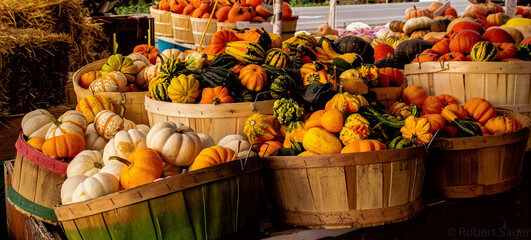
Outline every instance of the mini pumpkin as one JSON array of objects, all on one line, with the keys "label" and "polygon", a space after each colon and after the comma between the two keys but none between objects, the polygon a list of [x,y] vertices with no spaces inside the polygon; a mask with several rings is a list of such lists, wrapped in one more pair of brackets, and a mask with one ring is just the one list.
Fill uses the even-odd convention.
[{"label": "mini pumpkin", "polygon": [[166,163],[176,166],[188,166],[192,164],[194,158],[198,155],[201,150],[201,141],[199,137],[190,127],[181,123],[171,122],[157,122],[151,129],[146,137],[147,147],[156,150],[161,156]]},{"label": "mini pumpkin", "polygon": [[262,143],[268,140],[272,140],[276,138],[276,137],[280,135],[277,130],[279,128],[279,124],[277,120],[274,115],[266,115],[258,113],[255,113],[248,118],[245,123],[244,128],[244,132],[248,138],[251,145],[257,143]]},{"label": "mini pumpkin", "polygon": [[227,162],[234,160],[235,153],[232,149],[224,147],[218,146],[213,146],[208,148],[203,149],[195,158],[192,165],[190,166],[189,171],[192,171]]},{"label": "mini pumpkin", "polygon": [[353,153],[362,152],[377,151],[387,149],[386,145],[381,142],[377,140],[370,139],[367,139],[363,140],[354,140],[349,144],[344,147],[341,151],[341,153]]},{"label": "mini pumpkin", "polygon": [[90,90],[96,92],[124,92],[126,91],[128,79],[127,78],[124,74],[118,71],[113,71],[95,80],[90,84],[89,89]]},{"label": "mini pumpkin", "polygon": [[347,92],[342,92],[342,87],[340,87],[340,91],[336,94],[335,94],[333,98],[328,101],[325,106],[325,111],[330,109],[335,108],[347,115],[351,113],[357,112],[360,107],[364,106],[368,106],[369,104],[365,98],[361,95],[353,95]]},{"label": "mini pumpkin", "polygon": [[520,123],[514,119],[510,117],[501,116],[497,116],[488,120],[485,124],[485,126],[490,134],[505,133],[503,132],[515,131],[521,128],[522,127]]},{"label": "mini pumpkin", "polygon": [[468,100],[464,105],[465,110],[469,113],[467,114],[472,117],[479,122],[483,124],[484,124],[490,119],[496,117],[497,114],[495,109],[487,100],[480,98],[473,98],[469,100]]},{"label": "mini pumpkin", "polygon": [[420,86],[415,85],[411,85],[402,90],[402,100],[408,105],[413,104],[418,106],[422,106],[424,102],[427,97],[427,92]]},{"label": "mini pumpkin", "polygon": [[123,130],[116,133],[115,137],[109,140],[104,149],[103,158],[104,164],[110,164],[110,158],[114,156],[126,159],[136,150],[142,148],[147,148],[147,140],[146,142],[147,133],[145,130],[137,129],[131,129],[127,130]]},{"label": "mini pumpkin", "polygon": [[370,131],[370,125],[367,119],[365,119],[361,114],[355,113],[348,116],[342,129],[339,134],[339,138],[344,145],[348,145],[355,140],[360,140],[368,138]]},{"label": "mini pumpkin", "polygon": [[203,89],[200,104],[219,104],[230,103],[234,102],[234,100],[229,94],[228,89],[222,86],[217,86],[219,87],[211,88],[205,88]]},{"label": "mini pumpkin", "polygon": [[73,158],[79,153],[85,149],[85,141],[83,135],[75,133],[67,133],[62,135],[61,135],[47,139],[44,143],[42,147],[42,152],[46,155],[56,159],[67,158]]},{"label": "mini pumpkin", "polygon": [[45,138],[48,130],[54,123],[51,121],[56,121],[55,117],[50,113],[46,110],[42,109],[38,109],[30,112],[25,115],[24,116],[21,122],[21,126],[23,134],[29,139],[38,137],[41,138]]},{"label": "mini pumpkin", "polygon": [[114,111],[114,109],[113,105],[110,101],[109,99],[104,96],[100,95],[90,95],[86,97],[79,101],[76,107],[76,111],[78,111],[82,113],[85,117],[88,123],[92,123],[93,122],[95,117],[99,112],[103,110],[107,110]]},{"label": "mini pumpkin", "polygon": [[431,132],[431,126],[430,121],[426,118],[418,118],[413,116],[409,116],[406,120],[404,126],[400,130],[403,137],[414,142],[414,143],[418,145],[422,144],[426,144],[430,142],[433,135]]},{"label": "mini pumpkin", "polygon": [[267,72],[261,66],[253,64],[249,64],[240,70],[239,79],[242,85],[244,86],[251,91],[260,91],[264,88],[263,87],[267,85]]},{"label": "mini pumpkin", "polygon": [[195,100],[199,95],[199,81],[197,81],[193,75],[186,75],[182,74],[177,77],[173,77],[168,88],[168,95],[172,102],[177,103],[191,103],[195,102]]},{"label": "mini pumpkin", "polygon": [[422,106],[422,109],[424,113],[431,114],[439,114],[442,110],[444,108],[444,104],[442,100],[435,96],[428,96],[425,100]]},{"label": "mini pumpkin", "polygon": [[430,131],[431,133],[435,133],[436,131],[441,130],[442,131],[446,125],[446,119],[440,114],[425,114],[423,117],[428,119],[430,122]]},{"label": "mini pumpkin", "polygon": [[122,169],[120,176],[120,185],[125,189],[129,189],[152,182],[161,176],[162,172],[163,165],[163,161],[159,154],[155,150],[148,148],[140,148],[132,153],[127,160],[130,164]]},{"label": "mini pumpkin", "polygon": [[46,140],[66,133],[76,133],[84,136],[88,124],[84,115],[80,112],[72,110],[67,111],[57,119],[53,118],[53,124],[49,128],[46,134]]}]

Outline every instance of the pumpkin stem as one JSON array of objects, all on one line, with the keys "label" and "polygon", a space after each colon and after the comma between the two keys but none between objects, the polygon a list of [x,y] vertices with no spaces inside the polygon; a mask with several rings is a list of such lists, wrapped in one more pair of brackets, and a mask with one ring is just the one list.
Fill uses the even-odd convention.
[{"label": "pumpkin stem", "polygon": [[116,156],[113,156],[109,157],[109,160],[115,160],[121,162],[130,168],[133,166],[133,163],[123,158]]},{"label": "pumpkin stem", "polygon": [[123,100],[119,100],[118,103],[122,108],[120,112],[120,115],[119,115],[123,120],[124,113],[125,115],[126,108],[124,103]]},{"label": "pumpkin stem", "polygon": [[103,168],[103,164],[100,162],[95,162],[94,165],[94,167],[99,169]]},{"label": "pumpkin stem", "polygon": [[414,5],[413,4],[413,9],[416,10],[417,10],[416,6]]},{"label": "pumpkin stem", "polygon": [[238,13],[238,15],[242,15],[244,12],[243,13],[243,8],[240,7]]},{"label": "pumpkin stem", "polygon": [[216,97],[217,98],[212,99],[212,103],[215,105],[219,104],[220,103],[220,99]]},{"label": "pumpkin stem", "polygon": [[159,59],[160,57],[161,63],[161,65],[164,64],[164,59],[160,53],[158,53],[156,54]]},{"label": "pumpkin stem", "polygon": [[45,115],[54,125],[59,126],[61,123],[58,119],[54,117],[51,113],[44,109],[39,109],[39,111]]}]

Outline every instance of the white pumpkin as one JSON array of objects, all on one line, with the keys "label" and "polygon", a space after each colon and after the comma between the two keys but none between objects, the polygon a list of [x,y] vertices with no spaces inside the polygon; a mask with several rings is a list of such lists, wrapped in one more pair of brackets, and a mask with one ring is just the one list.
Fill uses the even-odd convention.
[{"label": "white pumpkin", "polygon": [[120,187],[118,179],[110,173],[100,172],[87,178],[77,186],[73,192],[72,197],[72,202],[78,202],[96,198],[110,194],[119,191]]},{"label": "white pumpkin", "polygon": [[61,186],[61,200],[62,204],[67,204],[71,202],[72,202],[72,198],[74,190],[78,187],[80,183],[81,183],[89,177],[85,175],[74,175],[76,176],[69,177],[65,180]]},{"label": "white pumpkin", "polygon": [[[177,49],[166,49],[160,54],[161,56],[157,58],[156,63],[157,64],[165,62],[168,58],[179,58],[184,61],[185,57],[185,54],[179,50]],[[162,60],[161,58],[162,57]]]},{"label": "white pumpkin", "polygon": [[[238,158],[243,158],[247,157],[248,152],[251,147],[251,145],[247,139],[247,137],[239,134],[232,134],[226,136],[219,141],[217,145],[219,146],[226,147],[231,149],[235,152],[237,152],[237,154]],[[254,152],[252,150],[250,154],[249,152],[249,157],[255,156],[257,154]],[[238,144],[239,146],[239,152],[236,151],[238,151]]]},{"label": "white pumpkin", "polygon": [[46,139],[50,139],[50,138],[62,135],[65,133],[76,133],[84,136],[88,123],[85,117],[81,112],[73,110],[67,111],[57,119],[59,121],[52,124],[49,128],[46,135]]},{"label": "white pumpkin", "polygon": [[147,132],[148,132],[150,131],[150,127],[144,124],[137,124],[136,127],[137,129],[141,129]]},{"label": "white pumpkin", "polygon": [[197,133],[201,141],[201,145],[203,149],[206,148],[216,145],[213,139],[210,135],[203,133]]},{"label": "white pumpkin", "polygon": [[113,156],[120,157],[118,158],[128,159],[131,154],[136,150],[140,148],[147,148],[146,140],[147,132],[143,130],[139,129],[130,129],[126,131],[120,131],[109,141],[105,147],[103,155],[103,161],[106,165],[110,162],[109,158]]},{"label": "white pumpkin", "polygon": [[23,118],[21,123],[21,127],[24,134],[28,139],[32,138],[37,137],[45,138],[47,132],[49,128],[53,125],[52,120],[55,119],[49,112],[43,109],[38,109],[33,111],[26,114]]},{"label": "white pumpkin", "polygon": [[376,34],[377,38],[380,39],[384,40],[386,39],[394,33],[389,29],[385,28],[382,29],[380,29]]},{"label": "white pumpkin", "polygon": [[147,147],[156,150],[162,157],[165,162],[177,166],[189,166],[202,149],[201,146],[201,141],[197,134],[190,128],[181,123],[169,122],[158,122],[153,126],[147,136]]},{"label": "white pumpkin", "polygon": [[95,80],[89,85],[89,89],[96,92],[125,92],[127,87],[128,80],[126,76],[122,73],[118,71],[113,71]]},{"label": "white pumpkin", "polygon": [[85,134],[90,134],[88,133],[96,132],[96,130],[94,124],[95,123],[90,123],[87,127]]},{"label": "white pumpkin", "polygon": [[136,67],[138,71],[134,73],[135,77],[135,82],[134,82],[138,87],[143,88],[147,87],[148,82],[145,77],[144,73],[147,67],[151,65],[149,61],[146,57],[139,53],[131,53],[128,57],[132,59],[133,63]]},{"label": "white pumpkin", "polygon": [[157,65],[152,65],[148,67],[144,70],[144,77],[149,84],[149,80],[150,81],[157,76],[160,69],[160,65],[162,64],[155,64]]},{"label": "white pumpkin", "polygon": [[108,140],[112,139],[118,132],[124,130],[135,129],[136,125],[131,121],[121,117],[115,113],[111,111],[107,110],[103,110],[98,113],[95,118],[94,123],[97,132],[102,136]]},{"label": "white pumpkin", "polygon": [[103,151],[105,147],[108,142],[108,140],[101,136],[96,132],[92,132],[90,133],[85,133],[85,149],[90,150],[96,150],[102,152],[104,152]]},{"label": "white pumpkin", "polygon": [[182,173],[183,168],[178,166],[174,166],[174,165],[163,162],[163,168],[162,177],[165,177],[177,175]]},{"label": "white pumpkin", "polygon": [[408,34],[416,30],[417,29],[421,29],[430,27],[430,26],[433,21],[431,18],[424,16],[422,17],[414,18],[407,20],[403,28],[403,32],[407,34]]},{"label": "white pumpkin", "polygon": [[122,162],[114,160],[104,163],[101,152],[93,150],[85,150],[78,154],[69,164],[67,168],[67,176],[70,177],[77,175],[81,175],[92,176],[100,172],[106,172],[111,174],[118,179],[120,172],[125,165]]}]

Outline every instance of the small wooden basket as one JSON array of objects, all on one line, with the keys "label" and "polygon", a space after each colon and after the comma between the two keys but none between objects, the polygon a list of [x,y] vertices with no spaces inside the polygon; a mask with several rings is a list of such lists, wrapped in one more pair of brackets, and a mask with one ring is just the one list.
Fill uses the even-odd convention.
[{"label": "small wooden basket", "polygon": [[[416,85],[421,86],[427,91],[428,95],[450,94],[456,98],[459,104],[463,104],[468,100],[476,97],[485,99],[496,107],[512,110],[531,117],[531,61],[516,61],[514,62],[436,62],[414,63],[406,65],[404,74],[408,85]],[[528,144],[528,149],[531,149],[531,138]]]},{"label": "small wooden basket", "polygon": [[237,28],[237,24],[235,23],[221,22],[217,22],[217,31],[227,30],[232,31],[232,30]]},{"label": "small wooden basket", "polygon": [[243,130],[245,122],[253,113],[273,114],[273,106],[274,100],[270,100],[253,102],[247,102],[223,104],[197,104],[175,103],[159,101],[151,99],[148,95],[145,95],[145,108],[148,114],[150,126],[162,121],[172,121],[184,123],[192,128],[199,133],[204,133],[208,134],[217,142],[227,135],[232,134],[243,134]]},{"label": "small wooden basket", "polygon": [[21,133],[15,145],[17,153],[13,170],[12,183],[7,192],[7,199],[17,210],[28,216],[32,216],[39,220],[52,224],[57,224],[57,219],[53,210],[53,206],[61,202],[59,196],[56,192],[55,187],[63,182],[66,178],[66,171],[69,164],[49,157],[36,150],[29,145],[24,138],[23,134]]},{"label": "small wooden basket", "polygon": [[167,37],[173,37],[173,27],[171,11],[157,9],[156,6],[151,6],[150,9],[150,13],[154,20],[154,31],[155,35]]},{"label": "small wooden basket", "polygon": [[406,220],[419,213],[422,209],[422,200],[421,195],[427,154],[423,146],[408,148],[359,153],[280,157],[264,157],[263,185],[274,218],[281,222],[292,225],[310,228],[343,228],[376,226]]},{"label": "small wooden basket", "polygon": [[[194,38],[194,42],[197,47],[199,47],[200,42],[208,23],[209,19],[195,18],[190,17],[190,19],[192,27],[193,36]],[[217,32],[217,20],[213,19],[212,19],[204,38],[202,45],[202,48],[204,48],[210,44],[212,36]]]},{"label": "small wooden basket", "polygon": [[194,239],[198,240],[207,239],[257,239],[259,231],[257,208],[259,200],[260,172],[260,166],[258,157],[254,157],[244,161],[237,160],[182,174],[165,178],[151,183],[90,200],[60,206],[55,208],[56,215],[68,239]]},{"label": "small wooden basket", "polygon": [[294,36],[296,30],[298,18],[297,20],[285,21],[283,19],[282,24],[282,37],[281,35],[282,40],[286,40]]},{"label": "small wooden basket", "polygon": [[84,66],[74,73],[73,78],[73,85],[77,98],[78,102],[85,97],[92,95],[101,95],[106,97],[113,103],[115,112],[119,114],[122,107],[119,102],[121,101],[126,109],[124,116],[124,118],[132,121],[137,124],[148,124],[148,117],[144,105],[144,99],[147,92],[146,91],[140,92],[94,92],[88,89],[81,87],[79,83],[82,75],[87,72],[101,70],[101,68],[107,61],[107,59],[103,59]]},{"label": "small wooden basket", "polygon": [[468,198],[495,194],[507,191],[519,185],[522,180],[522,167],[526,145],[530,132],[530,120],[525,116],[513,111],[498,109],[498,114],[509,116],[517,120],[524,127],[516,131],[493,135],[462,138],[436,138],[433,142],[428,159],[426,178],[426,191],[443,198]]},{"label": "small wooden basket", "polygon": [[191,21],[190,20],[190,16],[181,14],[171,13],[173,29],[173,37],[176,41],[184,43],[194,43],[194,39],[192,31]]}]

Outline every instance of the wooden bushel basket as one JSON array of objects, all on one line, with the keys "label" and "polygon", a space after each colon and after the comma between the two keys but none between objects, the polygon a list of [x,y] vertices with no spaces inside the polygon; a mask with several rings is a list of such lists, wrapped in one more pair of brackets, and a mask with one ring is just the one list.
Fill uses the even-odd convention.
[{"label": "wooden bushel basket", "polygon": [[32,216],[39,220],[52,224],[57,224],[57,219],[53,210],[53,206],[61,202],[58,195],[55,191],[55,186],[63,183],[66,178],[66,171],[69,164],[49,157],[31,147],[25,140],[21,133],[15,145],[17,150],[12,179],[12,184],[8,190],[7,195],[9,202],[18,210],[29,216]]},{"label": "wooden bushel basket", "polygon": [[[407,85],[416,85],[421,86],[427,91],[428,95],[432,95],[449,94],[456,98],[459,104],[463,104],[468,100],[472,98],[482,98],[488,101],[496,107],[512,110],[531,117],[531,61],[515,61],[513,62],[436,62],[414,63],[405,66],[405,74]],[[531,138],[527,147],[531,149]]]},{"label": "wooden bushel basket", "polygon": [[402,89],[402,87],[379,87],[375,88],[370,88],[369,91],[373,91],[376,93],[377,99],[380,102],[387,108],[389,108],[393,103],[398,101],[401,97]]},{"label": "wooden bushel basket", "polygon": [[260,166],[258,157],[253,157],[244,162],[237,160],[190,172],[170,177],[137,187],[87,201],[59,206],[55,208],[56,215],[68,239],[197,239],[257,239],[259,231],[257,208],[259,199],[260,173]]},{"label": "wooden bushel basket", "polygon": [[172,21],[173,33],[173,37],[175,41],[186,43],[194,43],[194,39],[192,31],[191,21],[190,20],[190,16],[175,13],[171,13]]},{"label": "wooden bushel basket", "polygon": [[165,10],[160,10],[155,7],[157,6],[151,6],[150,9],[150,13],[151,15],[154,19],[154,31],[155,35],[167,37],[173,37],[173,27],[171,11]]},{"label": "wooden bushel basket", "polygon": [[406,220],[419,213],[422,209],[422,201],[421,194],[425,169],[425,162],[427,154],[423,146],[418,147],[358,153],[287,157],[264,157],[263,185],[273,217],[278,221],[291,225],[310,228],[343,228],[376,226]]},{"label": "wooden bushel basket", "polygon": [[493,135],[462,138],[436,138],[433,142],[428,159],[425,190],[436,196],[444,198],[468,198],[495,194],[507,191],[519,185],[522,180],[522,167],[526,145],[530,132],[530,120],[525,116],[513,111],[497,109],[499,114],[510,116],[515,119],[522,125],[522,129],[516,131]]},{"label": "wooden bushel basket", "polygon": [[115,112],[119,114],[122,107],[118,102],[122,101],[126,109],[125,113],[123,117],[137,124],[148,124],[148,118],[147,113],[144,107],[144,99],[147,91],[139,92],[94,92],[88,89],[81,87],[79,83],[82,75],[87,72],[101,70],[101,68],[107,61],[107,59],[102,59],[89,64],[76,71],[73,76],[73,84],[77,99],[78,102],[89,95],[101,95],[106,97],[113,103]]},{"label": "wooden bushel basket", "polygon": [[243,134],[243,129],[246,121],[253,113],[259,113],[273,115],[273,106],[274,100],[270,100],[253,102],[247,102],[223,104],[199,104],[173,103],[154,100],[145,94],[145,105],[149,118],[149,123],[151,127],[155,124],[162,121],[169,121],[180,122],[191,127],[196,132],[209,134],[216,143],[228,134]]},{"label": "wooden bushel basket", "polygon": [[[210,44],[212,36],[217,32],[217,21],[216,19],[212,19],[209,25],[208,23],[209,19],[198,18],[194,18],[190,18],[191,23],[195,46],[199,47],[203,33],[205,36],[201,47],[204,48]],[[205,32],[204,32],[207,26],[208,24],[208,29],[205,34]]]}]

